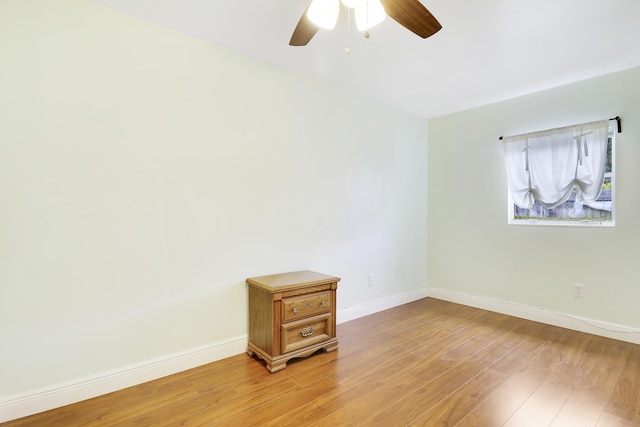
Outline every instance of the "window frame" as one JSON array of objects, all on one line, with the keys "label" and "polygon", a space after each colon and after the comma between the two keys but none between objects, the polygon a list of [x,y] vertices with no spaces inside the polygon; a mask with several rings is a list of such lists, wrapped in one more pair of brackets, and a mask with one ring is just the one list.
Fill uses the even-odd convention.
[{"label": "window frame", "polygon": [[532,218],[522,219],[515,218],[515,204],[508,186],[507,189],[508,225],[516,225],[568,227],[615,227],[616,223],[616,198],[615,194],[616,184],[616,146],[617,126],[615,120],[610,122],[608,136],[611,143],[611,172],[606,172],[605,177],[610,176],[611,188],[611,220],[587,220],[575,219],[571,220],[561,219],[543,219],[545,218],[536,219]]}]

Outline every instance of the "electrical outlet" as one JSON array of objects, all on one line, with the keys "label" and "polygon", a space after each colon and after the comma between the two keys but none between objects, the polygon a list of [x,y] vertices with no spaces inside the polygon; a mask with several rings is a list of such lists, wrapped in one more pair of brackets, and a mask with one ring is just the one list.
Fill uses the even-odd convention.
[{"label": "electrical outlet", "polygon": [[368,286],[374,286],[374,277],[373,273],[369,273],[368,278]]},{"label": "electrical outlet", "polygon": [[574,297],[579,298],[584,298],[584,284],[574,283]]}]

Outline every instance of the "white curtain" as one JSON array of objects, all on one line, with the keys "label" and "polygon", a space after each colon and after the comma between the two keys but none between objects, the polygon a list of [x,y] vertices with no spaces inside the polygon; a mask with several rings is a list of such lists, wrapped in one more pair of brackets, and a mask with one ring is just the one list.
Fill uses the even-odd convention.
[{"label": "white curtain", "polygon": [[503,138],[504,153],[509,189],[516,205],[525,209],[530,209],[536,201],[545,208],[553,208],[565,202],[570,197],[575,185],[577,201],[586,204],[595,202],[601,191],[605,173],[609,120],[594,122]]}]

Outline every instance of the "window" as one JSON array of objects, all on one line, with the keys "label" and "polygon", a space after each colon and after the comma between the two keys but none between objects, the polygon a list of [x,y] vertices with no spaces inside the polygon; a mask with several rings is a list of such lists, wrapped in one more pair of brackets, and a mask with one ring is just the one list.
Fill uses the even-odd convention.
[{"label": "window", "polygon": [[505,159],[509,184],[508,224],[583,226],[615,226],[615,144],[616,130],[615,121],[601,121],[531,134],[505,138]]}]

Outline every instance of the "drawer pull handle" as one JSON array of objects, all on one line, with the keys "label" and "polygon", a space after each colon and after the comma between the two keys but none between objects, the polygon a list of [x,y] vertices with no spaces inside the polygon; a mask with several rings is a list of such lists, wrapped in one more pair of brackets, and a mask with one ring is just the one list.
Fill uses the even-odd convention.
[{"label": "drawer pull handle", "polygon": [[298,311],[298,309],[297,308],[293,308],[292,311],[295,315]]},{"label": "drawer pull handle", "polygon": [[300,334],[302,337],[306,337],[312,335],[314,331],[314,328],[312,327],[305,327],[307,328],[303,328],[300,332]]},{"label": "drawer pull handle", "polygon": [[322,307],[325,307],[327,305],[326,301],[322,301],[321,304]]}]

